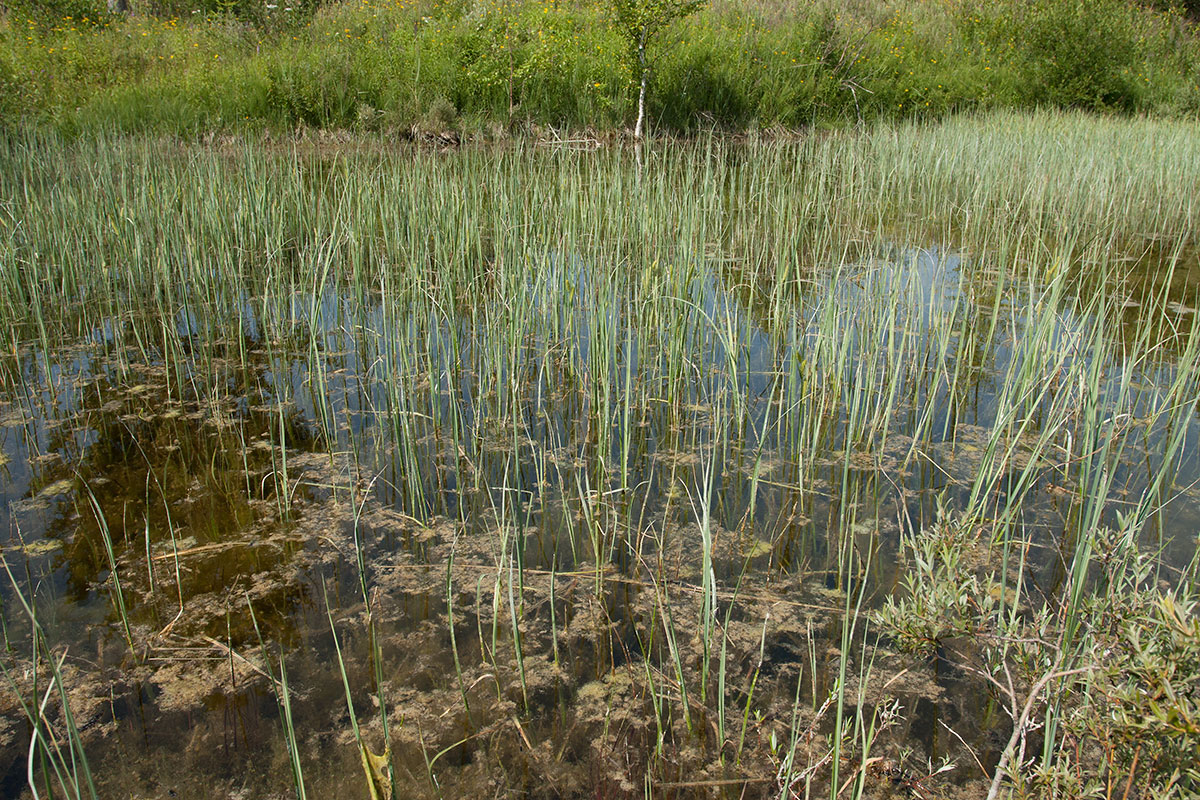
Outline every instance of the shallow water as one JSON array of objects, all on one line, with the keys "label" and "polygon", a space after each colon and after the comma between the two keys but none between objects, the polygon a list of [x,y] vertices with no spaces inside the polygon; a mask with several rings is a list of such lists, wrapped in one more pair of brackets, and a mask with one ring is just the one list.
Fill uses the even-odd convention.
[{"label": "shallow water", "polygon": [[[224,305],[185,296],[155,330],[137,317],[90,319],[88,335],[52,343],[24,336],[4,359],[0,412],[0,527],[11,578],[3,596],[11,687],[36,694],[28,619],[13,590],[29,599],[56,653],[101,797],[292,797],[281,697],[281,658],[308,796],[323,798],[365,781],[345,694],[372,750],[383,751],[385,704],[397,796],[641,794],[759,796],[779,793],[782,741],[799,730],[797,751],[818,762],[833,724],[825,700],[840,667],[844,609],[875,606],[898,584],[902,535],[974,502],[992,524],[1030,543],[1029,578],[1047,598],[1058,592],[1080,518],[1094,510],[1109,525],[1172,463],[1143,536],[1171,568],[1187,564],[1200,511],[1195,376],[1185,377],[1192,406],[1168,413],[1159,406],[1177,377],[1178,341],[1127,348],[1149,325],[1133,300],[1102,333],[1085,298],[999,275],[986,259],[938,247],[915,249],[886,245],[853,262],[814,268],[778,308],[727,262],[693,263],[679,294],[651,296],[633,271],[552,250],[538,257],[522,285],[472,288],[453,307],[327,281],[314,292],[245,296]],[[967,675],[941,664],[916,664],[869,636],[846,655],[855,707],[870,717],[895,697],[903,712],[881,747],[922,765],[949,756],[960,765],[938,785],[978,782],[967,746],[989,767],[998,759],[1005,720]],[[0,733],[0,795],[25,796],[29,727],[11,691]],[[1068,384],[1094,364],[1097,416],[1071,418],[1062,405],[1090,390]],[[1012,374],[1043,369],[1038,396],[1008,397]],[[1175,298],[1173,327],[1186,330],[1195,311]],[[1106,474],[1105,496],[1091,497],[1093,463]],[[1083,436],[1120,447],[1079,455]],[[879,777],[878,791],[910,791],[902,781]],[[709,617],[721,635],[706,639],[698,622]]]}]

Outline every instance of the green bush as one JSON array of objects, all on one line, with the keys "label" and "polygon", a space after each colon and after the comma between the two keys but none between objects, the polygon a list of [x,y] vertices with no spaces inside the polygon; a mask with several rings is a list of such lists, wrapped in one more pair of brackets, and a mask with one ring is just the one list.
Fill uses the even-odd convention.
[{"label": "green bush", "polygon": [[267,80],[267,105],[278,118],[317,127],[346,127],[357,118],[360,99],[351,53],[347,49],[332,47],[313,47],[275,53],[276,57],[267,61],[265,68]]},{"label": "green bush", "polygon": [[[875,620],[900,651],[947,659],[975,675],[1003,675],[1008,683],[992,682],[1001,699],[1011,706],[1027,699],[1048,716],[1054,710],[1059,733],[1050,760],[1035,764],[1010,761],[1005,773],[1018,797],[1105,797],[1095,776],[1105,776],[1109,787],[1135,785],[1153,797],[1193,797],[1200,786],[1200,603],[1189,585],[1196,577],[1185,573],[1176,588],[1164,590],[1157,580],[1157,558],[1138,549],[1134,529],[1092,531],[1089,552],[1098,554],[1090,571],[1093,577],[1075,608],[1068,597],[1037,598],[1017,591],[1023,583],[980,527],[943,515],[940,510],[937,522],[905,541],[905,569],[901,590],[888,597]],[[1083,750],[1061,744],[1083,741],[1094,745]],[[946,647],[949,641],[970,642],[968,647]]]},{"label": "green bush", "polygon": [[747,65],[737,48],[738,38],[722,36],[722,32],[692,28],[687,31],[688,38],[672,46],[660,61],[659,68],[652,72],[649,94],[650,108],[649,117],[655,124],[675,130],[704,127],[742,128],[757,117],[758,85],[762,64],[752,57]]},{"label": "green bush", "polygon": [[15,118],[22,109],[21,97],[24,93],[23,81],[19,78],[16,67],[10,62],[5,53],[0,52],[0,125]]},{"label": "green bush", "polygon": [[1153,34],[1153,17],[1125,0],[1002,0],[993,3],[968,5],[960,9],[963,36],[995,63],[997,79],[1008,78],[999,94],[1006,103],[1097,110],[1133,111],[1145,107],[1144,76],[1146,68],[1148,34]]},{"label": "green bush", "polygon": [[1039,0],[1028,7],[1026,53],[1031,65],[1031,77],[1038,90],[1036,99],[1045,104],[1096,110],[1117,109],[1129,111],[1139,107],[1139,94],[1134,77],[1142,55],[1134,9],[1120,0]]}]

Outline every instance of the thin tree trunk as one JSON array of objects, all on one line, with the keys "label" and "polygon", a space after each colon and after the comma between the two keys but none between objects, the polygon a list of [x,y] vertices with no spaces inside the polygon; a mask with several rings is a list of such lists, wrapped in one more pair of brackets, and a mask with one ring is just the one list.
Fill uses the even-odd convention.
[{"label": "thin tree trunk", "polygon": [[638,108],[638,112],[634,135],[636,140],[641,140],[643,136],[645,115],[645,101],[647,92],[648,78],[648,71],[643,69],[639,95]]},{"label": "thin tree trunk", "polygon": [[634,135],[636,140],[640,141],[643,137],[645,117],[645,102],[647,93],[649,73],[646,60],[646,41],[648,34],[647,28],[643,27],[638,45],[638,59],[640,71],[640,85],[638,105],[638,112]]}]

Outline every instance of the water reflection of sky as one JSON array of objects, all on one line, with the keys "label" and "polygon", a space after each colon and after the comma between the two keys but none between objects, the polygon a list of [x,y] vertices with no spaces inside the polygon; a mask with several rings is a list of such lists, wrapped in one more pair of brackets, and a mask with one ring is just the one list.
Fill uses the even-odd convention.
[{"label": "water reflection of sky", "polygon": [[[1026,368],[1043,372],[1046,381],[1093,357],[1085,344],[1095,323],[1063,287],[1029,286],[1012,277],[993,306],[998,267],[936,248],[900,249],[804,276],[785,308],[763,309],[754,289],[721,263],[694,266],[682,296],[654,298],[678,330],[656,330],[639,319],[643,302],[630,264],[601,270],[576,257],[548,255],[518,290],[520,309],[497,298],[454,309],[386,290],[358,297],[331,284],[316,295],[297,293],[269,301],[243,296],[225,310],[197,304],[181,306],[170,318],[183,351],[157,349],[152,341],[138,340],[154,366],[166,366],[152,392],[129,392],[149,379],[125,373],[124,362],[136,362],[129,320],[106,320],[79,343],[54,351],[48,363],[34,344],[13,362],[0,436],[5,462],[0,519],[12,539],[39,540],[79,501],[78,484],[49,496],[38,494],[57,481],[72,480],[117,414],[155,416],[154,398],[173,395],[199,408],[211,397],[236,397],[232,424],[244,426],[256,408],[269,432],[272,409],[286,403],[288,417],[333,452],[354,451],[381,499],[416,516],[471,517],[454,464],[461,453],[494,491],[517,487],[531,507],[578,498],[577,482],[557,465],[605,463],[610,482],[625,463],[639,502],[655,508],[670,489],[661,464],[689,451],[716,460],[713,508],[732,527],[750,506],[764,538],[779,534],[781,509],[801,503],[816,542],[850,505],[895,514],[879,501],[903,487],[926,519],[938,493],[964,503],[978,462],[964,455],[987,446],[987,432],[1013,410],[1002,402],[1006,377]],[[1169,419],[1158,411],[1176,372],[1169,350],[1132,363],[1114,345],[1101,369],[1103,395],[1114,398],[1104,416],[1123,421],[1124,449],[1113,465],[1110,516],[1136,499],[1162,464]],[[1184,446],[1155,525],[1165,544],[1176,530],[1186,533],[1166,550],[1176,563],[1190,556],[1197,509],[1197,428],[1193,410],[1186,414]],[[1079,489],[1063,469],[1040,473],[1020,521],[1030,527],[1063,527]],[[868,391],[891,378],[902,401],[872,441],[850,441],[850,404],[889,405]],[[818,441],[799,441],[786,413],[817,388],[841,399]],[[1047,351],[1029,347],[1025,329],[1036,303],[1056,303]],[[1021,408],[1031,432],[1056,406],[1064,386]],[[701,472],[691,463],[673,470],[674,481],[697,487]],[[800,386],[799,363],[829,364],[809,373],[824,385]],[[650,398],[626,427],[626,386],[635,400]],[[207,342],[222,342],[225,366],[216,371]],[[731,426],[727,420],[744,407],[744,422]],[[546,482],[548,453],[558,480]],[[1116,400],[1125,372],[1128,394]]]}]

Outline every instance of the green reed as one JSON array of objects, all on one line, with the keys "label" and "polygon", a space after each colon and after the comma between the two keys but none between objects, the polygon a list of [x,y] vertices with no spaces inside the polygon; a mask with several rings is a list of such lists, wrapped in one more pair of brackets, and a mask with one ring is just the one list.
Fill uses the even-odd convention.
[{"label": "green reed", "polygon": [[[270,681],[287,748],[296,800],[306,800],[307,792],[303,775],[303,767],[300,757],[299,744],[293,719],[290,693],[284,656],[281,652],[278,660],[279,668],[279,678],[275,677],[274,671],[269,661],[265,665],[265,670]],[[247,597],[247,607],[255,633],[264,652],[268,649],[252,604]]]},{"label": "green reed", "polygon": [[[58,655],[54,651],[37,614],[37,598],[29,593],[14,575],[8,560],[3,558],[3,565],[16,598],[30,628],[32,679],[29,685],[30,693],[26,698],[24,684],[7,664],[0,663],[6,681],[32,730],[27,757],[27,783],[33,793],[38,796],[37,766],[41,768],[41,786],[48,797],[55,796],[55,780],[64,798],[99,798],[84,746],[83,738],[73,715],[68,690],[64,682],[62,669],[69,652],[65,649]],[[47,705],[54,695],[58,698],[60,717],[56,724],[47,713]]]}]

